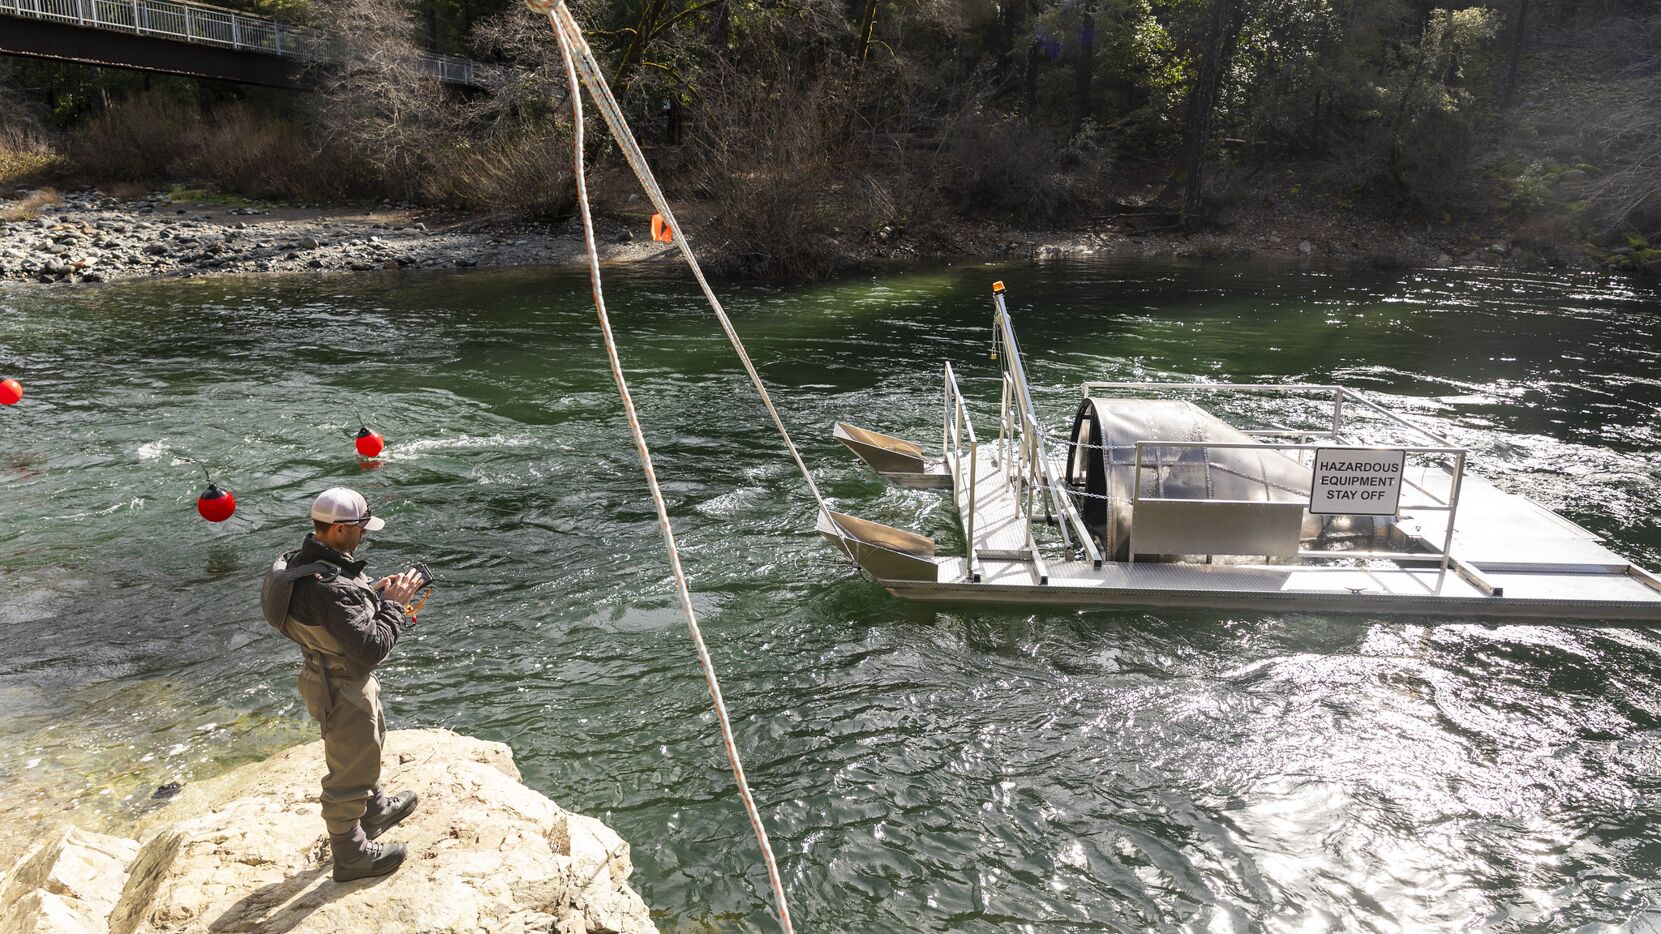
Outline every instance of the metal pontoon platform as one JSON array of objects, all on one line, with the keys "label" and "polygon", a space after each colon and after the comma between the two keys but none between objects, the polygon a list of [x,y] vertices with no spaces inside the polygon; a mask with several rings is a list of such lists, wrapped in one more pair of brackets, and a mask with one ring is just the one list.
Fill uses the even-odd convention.
[{"label": "metal pontoon platform", "polygon": [[[1001,289],[995,289],[997,347],[1003,361],[1003,401],[996,440],[978,441],[949,363],[945,368],[941,457],[925,459],[920,445],[841,423],[836,437],[898,486],[949,489],[962,525],[964,554],[940,555],[928,537],[839,514],[820,519],[819,531],[896,597],[925,602],[1161,606],[1570,620],[1661,621],[1661,579],[1610,550],[1598,536],[1524,497],[1505,492],[1464,469],[1469,452],[1340,386],[1086,382],[1072,435],[1061,443],[1045,434],[1036,415]],[[1281,420],[1297,397],[1331,406],[1318,427],[1237,429],[1191,403],[1162,401],[1170,395],[1270,397]]]}]

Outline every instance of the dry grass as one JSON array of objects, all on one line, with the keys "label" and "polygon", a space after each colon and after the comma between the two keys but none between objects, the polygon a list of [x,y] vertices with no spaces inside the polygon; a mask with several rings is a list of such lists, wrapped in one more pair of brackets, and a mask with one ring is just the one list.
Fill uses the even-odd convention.
[{"label": "dry grass", "polygon": [[174,163],[178,175],[207,182],[220,190],[255,199],[335,198],[348,194],[347,174],[309,145],[302,130],[293,123],[254,111],[240,104],[216,109],[212,119],[198,125]]},{"label": "dry grass", "polygon": [[36,109],[28,105],[22,95],[12,88],[11,72],[7,66],[0,64],[0,186],[18,187],[38,184],[62,166],[60,158],[52,149]]},{"label": "dry grass", "polygon": [[45,208],[62,203],[62,199],[58,192],[48,187],[31,193],[19,201],[6,203],[0,206],[0,221],[10,222],[32,220],[39,217]]},{"label": "dry grass", "polygon": [[[258,200],[332,201],[354,198],[415,195],[425,202],[461,210],[494,214],[558,217],[569,213],[574,194],[567,165],[568,129],[554,118],[489,133],[452,133],[444,140],[386,163],[362,159],[355,145],[319,145],[323,131],[239,104],[221,106],[208,115],[158,96],[127,99],[77,125],[62,140],[70,173],[81,182],[95,183],[120,199],[134,199],[170,182],[188,181],[192,189]],[[408,171],[394,179],[393,171]]]},{"label": "dry grass", "polygon": [[62,159],[49,145],[45,132],[30,115],[0,93],[0,187],[21,187],[38,184],[62,168]]},{"label": "dry grass", "polygon": [[423,177],[420,194],[424,202],[460,210],[557,218],[570,214],[576,196],[568,164],[571,137],[562,125],[551,121],[545,128],[503,134],[479,143],[460,142],[438,157]]},{"label": "dry grass", "polygon": [[116,182],[103,187],[106,193],[117,199],[125,201],[132,201],[144,199],[154,190],[153,186],[136,182]]},{"label": "dry grass", "polygon": [[124,181],[141,182],[167,178],[174,172],[180,155],[188,151],[189,139],[198,134],[202,121],[196,110],[155,95],[147,95],[118,102],[107,109],[82,121],[64,139],[64,149],[73,171],[101,181]]},{"label": "dry grass", "polygon": [[947,131],[949,142],[943,154],[945,185],[964,213],[1028,224],[1048,224],[1073,221],[1095,207],[1109,184],[1107,146],[1093,139],[1091,130],[1071,137],[1063,128],[1038,126],[1021,119],[996,117],[974,109],[958,115]]},{"label": "dry grass", "polygon": [[695,191],[707,198],[713,210],[697,236],[714,247],[714,265],[722,271],[749,277],[780,279],[821,279],[837,273],[853,261],[853,240],[887,220],[879,215],[879,202],[850,195],[853,160],[847,141],[853,103],[846,85],[826,79],[798,94],[763,77],[732,70],[706,82],[701,126],[721,128],[694,136],[696,158],[688,172]]},{"label": "dry grass", "polygon": [[121,198],[143,197],[159,183],[187,179],[211,189],[255,199],[335,199],[363,192],[365,172],[335,156],[318,152],[300,126],[278,115],[261,113],[238,103],[221,107],[206,118],[196,110],[156,96],[131,98],[83,121],[66,136],[64,146],[71,171],[80,178],[100,184]]}]

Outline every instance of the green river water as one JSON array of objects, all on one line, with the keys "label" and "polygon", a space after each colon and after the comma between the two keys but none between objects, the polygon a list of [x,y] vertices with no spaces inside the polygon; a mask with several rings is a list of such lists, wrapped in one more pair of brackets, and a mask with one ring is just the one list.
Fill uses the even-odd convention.
[{"label": "green river water", "polygon": [[[813,505],[717,328],[683,274],[619,269],[607,280],[614,321],[748,767],[802,931],[1661,929],[1661,640],[1651,628],[1578,628],[1246,612],[916,608],[852,574],[812,532]],[[62,819],[120,830],[164,781],[194,781],[316,735],[294,691],[298,654],[257,616],[258,577],[273,555],[299,542],[310,497],[331,484],[355,485],[390,523],[363,555],[383,574],[424,559],[443,584],[381,674],[392,727],[441,726],[511,744],[529,785],[612,826],[633,844],[636,883],[664,931],[774,931],[765,875],[727,769],[579,271],[508,270],[0,288],[0,371],[26,383],[24,404],[0,412],[0,814],[13,854],[28,830]],[[888,489],[829,438],[837,418],[922,440],[938,439],[940,363],[952,361],[986,435],[998,410],[988,284],[1005,279],[1041,410],[1060,426],[1084,378],[1345,382],[1473,450],[1472,470],[1592,528],[1640,564],[1661,565],[1661,302],[1621,279],[1481,270],[1384,273],[1274,265],[1136,263],[946,266],[786,290],[724,288],[735,318],[827,496],[846,512],[954,539],[952,514],[938,494]],[[202,475],[190,460],[205,462],[241,501],[234,520],[215,527],[193,513]],[[352,453],[353,406],[389,439],[388,455],[369,470]]]}]

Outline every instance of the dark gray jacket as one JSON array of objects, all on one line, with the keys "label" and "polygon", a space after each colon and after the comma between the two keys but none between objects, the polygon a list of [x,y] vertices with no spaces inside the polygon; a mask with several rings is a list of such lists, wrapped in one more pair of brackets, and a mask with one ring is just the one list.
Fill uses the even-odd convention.
[{"label": "dark gray jacket", "polygon": [[351,560],[308,533],[305,542],[290,562],[291,568],[321,560],[340,568],[340,574],[308,575],[294,581],[289,617],[304,626],[321,628],[320,638],[306,638],[306,633],[295,633],[302,644],[323,645],[338,649],[339,657],[330,661],[335,664],[343,664],[352,675],[361,675],[370,672],[390,654],[406,620],[401,606],[388,600],[370,587],[364,572],[366,562]]}]

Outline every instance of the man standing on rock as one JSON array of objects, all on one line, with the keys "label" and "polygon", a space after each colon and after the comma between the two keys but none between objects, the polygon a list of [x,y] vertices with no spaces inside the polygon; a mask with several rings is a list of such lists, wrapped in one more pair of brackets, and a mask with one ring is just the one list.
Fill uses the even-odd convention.
[{"label": "man standing on rock", "polygon": [[352,557],[367,532],[383,529],[386,520],[372,516],[363,495],[338,486],[319,495],[310,509],[314,527],[300,548],[275,560],[262,585],[262,609],[268,621],[300,646],[305,660],[298,687],[312,717],[320,723],[327,771],[322,780],[321,811],[329,833],[335,882],[390,874],[405,860],[405,846],[371,842],[414,811],[419,798],[412,790],[388,797],[379,784],[385,728],[374,669],[388,656],[405,626],[414,624],[404,608],[420,584],[414,570],[370,582],[364,572],[365,563]]}]

